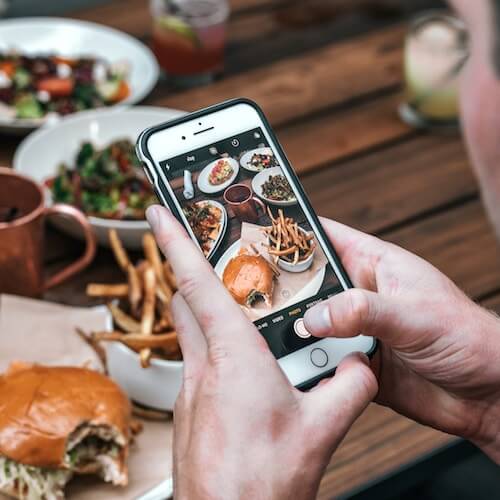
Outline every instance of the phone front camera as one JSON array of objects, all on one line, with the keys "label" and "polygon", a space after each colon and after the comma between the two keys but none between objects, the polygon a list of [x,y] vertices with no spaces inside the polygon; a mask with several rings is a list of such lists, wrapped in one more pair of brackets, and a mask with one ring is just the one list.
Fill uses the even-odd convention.
[{"label": "phone front camera", "polygon": [[185,140],[187,138],[184,136],[182,136],[182,140]]}]

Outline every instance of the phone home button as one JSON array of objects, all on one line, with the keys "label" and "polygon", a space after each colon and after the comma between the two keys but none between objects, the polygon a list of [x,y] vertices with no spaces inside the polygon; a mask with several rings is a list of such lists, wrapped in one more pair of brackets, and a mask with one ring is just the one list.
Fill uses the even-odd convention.
[{"label": "phone home button", "polygon": [[325,367],[328,363],[328,356],[326,352],[322,349],[320,348],[314,348],[311,352],[310,354],[310,358],[313,365],[319,368],[321,368]]}]

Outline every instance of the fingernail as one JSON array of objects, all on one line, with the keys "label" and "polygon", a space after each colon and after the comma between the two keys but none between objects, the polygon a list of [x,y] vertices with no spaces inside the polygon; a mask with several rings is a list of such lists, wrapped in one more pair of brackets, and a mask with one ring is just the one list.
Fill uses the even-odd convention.
[{"label": "fingernail", "polygon": [[154,205],[151,206],[146,209],[146,218],[152,229],[155,233],[159,228],[160,222],[160,216],[158,207]]},{"label": "fingernail", "polygon": [[306,312],[304,318],[304,322],[306,329],[310,331],[312,335],[331,332],[333,328],[331,317],[327,304],[320,304]]}]

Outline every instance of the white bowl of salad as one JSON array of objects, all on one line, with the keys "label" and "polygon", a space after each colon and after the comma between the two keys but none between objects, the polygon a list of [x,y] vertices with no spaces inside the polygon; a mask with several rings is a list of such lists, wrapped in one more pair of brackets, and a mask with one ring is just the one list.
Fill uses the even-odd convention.
[{"label": "white bowl of salad", "polygon": [[[135,142],[140,132],[146,128],[179,117],[183,112],[166,108],[144,107],[93,110],[66,117],[53,126],[41,128],[26,138],[20,145],[14,157],[14,169],[32,178],[45,186],[47,203],[69,203],[79,208],[87,214],[100,244],[108,246],[108,229],[116,229],[125,246],[130,249],[141,249],[143,233],[149,228],[144,215],[146,207],[157,201],[134,153]],[[80,237],[79,228],[66,219],[53,218],[54,225],[76,237]]]},{"label": "white bowl of salad", "polygon": [[59,117],[85,110],[140,102],[155,86],[159,73],[158,65],[150,49],[134,38],[117,30],[89,22],[60,18],[38,17],[0,20],[0,131],[23,134],[48,122],[55,122]]}]

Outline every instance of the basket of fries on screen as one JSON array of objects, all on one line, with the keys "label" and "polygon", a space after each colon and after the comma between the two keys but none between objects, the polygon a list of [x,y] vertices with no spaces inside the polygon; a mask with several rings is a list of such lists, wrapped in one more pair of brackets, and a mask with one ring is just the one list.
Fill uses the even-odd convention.
[{"label": "basket of fries on screen", "polygon": [[271,211],[268,207],[268,214],[271,220],[271,226],[264,228],[264,231],[268,238],[267,251],[277,265],[282,269],[289,272],[296,273],[302,272],[310,268],[313,262],[316,245],[314,241],[314,235],[301,228],[293,218],[284,216],[283,210],[279,209],[277,216],[273,216]]},{"label": "basket of fries on screen", "polygon": [[176,290],[176,281],[169,263],[162,259],[153,235],[147,232],[143,237],[143,249],[144,257],[133,264],[115,230],[109,232],[110,245],[117,263],[124,275],[124,282],[111,284],[91,283],[87,286],[87,294],[91,297],[104,299],[112,320],[110,330],[93,332],[87,334],[91,342],[98,344],[104,343],[108,370],[111,377],[115,379],[135,402],[160,410],[171,410],[180,387],[182,376],[182,357],[173,323],[170,305],[172,297]]}]

